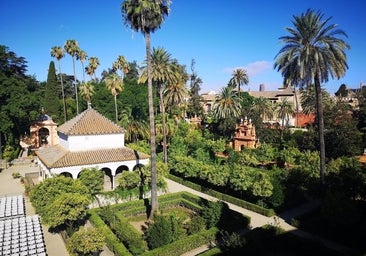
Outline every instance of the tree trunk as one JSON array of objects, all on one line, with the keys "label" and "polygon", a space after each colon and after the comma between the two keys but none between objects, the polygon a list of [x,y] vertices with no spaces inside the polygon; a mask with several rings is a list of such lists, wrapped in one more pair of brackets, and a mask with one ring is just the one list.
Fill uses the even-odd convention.
[{"label": "tree trunk", "polygon": [[79,110],[78,97],[78,91],[77,87],[76,74],[75,65],[75,61],[74,57],[72,57],[73,63],[74,79],[75,96],[76,102],[76,108],[77,114],[79,114]]},{"label": "tree trunk", "polygon": [[116,99],[117,95],[114,95],[115,110],[115,116],[116,124],[118,124],[118,116],[117,101],[117,97]]},{"label": "tree trunk", "polygon": [[62,74],[61,69],[60,61],[58,61],[59,67],[59,73],[61,81],[62,96],[63,102],[63,106],[64,118],[64,122],[68,121],[67,120],[66,108],[65,97],[64,89],[63,78]]},{"label": "tree trunk", "polygon": [[150,36],[150,32],[146,32],[144,35],[145,37],[146,49],[147,65],[148,87],[148,104],[149,112],[150,134],[150,145],[151,157],[150,155],[151,161],[151,207],[149,217],[149,219],[152,219],[156,210],[158,209],[157,190],[157,181],[156,158],[156,146],[155,123],[154,113],[153,100],[152,76],[151,67],[151,49]]},{"label": "tree trunk", "polygon": [[163,141],[163,157],[164,163],[167,163],[167,145],[166,130],[166,126],[165,111],[165,107],[163,99],[163,89],[161,85],[159,89],[160,102],[162,117],[162,123]]},{"label": "tree trunk", "polygon": [[314,80],[315,84],[316,101],[317,113],[318,133],[319,144],[320,150],[320,172],[321,182],[324,186],[325,182],[325,151],[324,130],[324,119],[323,114],[322,97],[321,86],[320,81],[318,75],[316,75]]}]

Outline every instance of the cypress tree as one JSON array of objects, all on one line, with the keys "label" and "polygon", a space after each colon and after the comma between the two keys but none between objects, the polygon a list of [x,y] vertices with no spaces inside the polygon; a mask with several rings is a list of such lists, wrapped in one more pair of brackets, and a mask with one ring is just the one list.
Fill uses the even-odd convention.
[{"label": "cypress tree", "polygon": [[44,106],[45,112],[47,115],[51,116],[54,121],[57,121],[59,117],[60,105],[59,94],[60,92],[57,80],[55,68],[55,65],[53,61],[51,61],[49,67],[47,80],[45,88]]}]

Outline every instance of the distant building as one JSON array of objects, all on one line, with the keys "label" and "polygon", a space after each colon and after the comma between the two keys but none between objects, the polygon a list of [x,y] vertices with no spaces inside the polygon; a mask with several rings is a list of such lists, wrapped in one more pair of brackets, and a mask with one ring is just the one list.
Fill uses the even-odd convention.
[{"label": "distant building", "polygon": [[260,145],[258,145],[258,141],[256,137],[255,127],[253,123],[252,123],[250,119],[245,118],[244,121],[242,118],[240,123],[236,124],[235,133],[231,143],[232,147],[235,151],[242,151],[243,148],[256,148]]},{"label": "distant building", "polygon": [[92,108],[89,108],[64,124],[57,128],[59,143],[56,145],[49,145],[39,148],[36,152],[40,169],[40,176],[43,179],[57,175],[64,175],[76,179],[83,168],[96,168],[105,173],[105,189],[115,189],[118,175],[125,171],[131,171],[140,166],[149,164],[149,155],[131,149],[124,146],[124,129],[111,121]]}]

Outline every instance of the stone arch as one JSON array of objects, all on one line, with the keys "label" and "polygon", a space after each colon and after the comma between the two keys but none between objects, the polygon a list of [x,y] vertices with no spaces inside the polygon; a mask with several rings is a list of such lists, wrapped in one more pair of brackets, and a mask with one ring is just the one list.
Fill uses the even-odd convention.
[{"label": "stone arch", "polygon": [[64,171],[66,172],[61,172],[59,175],[66,177],[73,178],[73,177],[71,173]]},{"label": "stone arch", "polygon": [[115,184],[114,188],[116,188],[119,184],[118,179],[123,172],[125,171],[129,171],[129,168],[127,166],[123,165],[119,166],[116,170],[116,171],[114,179]]},{"label": "stone arch", "polygon": [[104,183],[103,188],[106,192],[107,191],[113,190],[114,186],[113,185],[113,179],[112,170],[108,168],[102,168],[101,170],[104,174]]}]

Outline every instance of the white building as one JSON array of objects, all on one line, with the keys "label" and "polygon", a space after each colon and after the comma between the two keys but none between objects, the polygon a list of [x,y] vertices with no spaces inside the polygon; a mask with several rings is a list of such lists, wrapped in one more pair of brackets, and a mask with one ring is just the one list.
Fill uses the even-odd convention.
[{"label": "white building", "polygon": [[89,106],[89,108],[56,129],[59,137],[59,144],[50,146],[41,147],[36,152],[41,173],[42,179],[62,174],[77,179],[80,173],[83,168],[96,168],[105,173],[105,189],[114,189],[116,186],[116,176],[124,171],[131,171],[140,166],[149,164],[149,155],[131,149],[124,146],[124,129],[111,121]]}]

